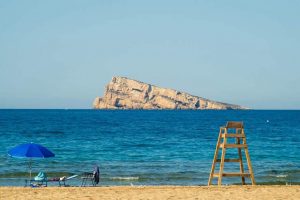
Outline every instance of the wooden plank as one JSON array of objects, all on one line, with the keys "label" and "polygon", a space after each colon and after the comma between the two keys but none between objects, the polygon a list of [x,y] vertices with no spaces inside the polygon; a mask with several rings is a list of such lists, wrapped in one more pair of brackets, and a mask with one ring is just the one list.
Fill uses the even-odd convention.
[{"label": "wooden plank", "polygon": [[224,127],[220,127],[220,129],[221,131],[226,129],[226,127],[222,126]]},{"label": "wooden plank", "polygon": [[223,139],[224,137],[233,138],[243,138],[246,136],[243,134],[228,134],[224,135],[226,134],[222,134]]},{"label": "wooden plank", "polygon": [[228,121],[226,125],[226,128],[234,128],[236,129],[241,128],[239,129],[243,128],[243,122],[233,121]]},{"label": "wooden plank", "polygon": [[[237,172],[235,173],[224,173],[223,172],[222,177],[251,177],[250,173],[243,173]],[[213,177],[217,177],[220,178],[220,174],[213,174]]]},{"label": "wooden plank", "polygon": [[[226,145],[227,140],[226,136],[223,140],[223,144],[224,144],[222,148],[222,152],[220,165],[219,174],[218,182],[218,186],[221,186],[222,184],[222,177],[221,175],[223,174],[224,162],[225,158],[226,148],[223,147]],[[226,135],[227,131],[225,128],[225,133]]]},{"label": "wooden plank", "polygon": [[222,129],[220,129],[220,130],[217,142],[215,151],[214,156],[214,157],[212,165],[210,174],[208,182],[208,186],[210,186],[212,182],[214,172],[217,158],[218,157],[219,147],[221,140]]},{"label": "wooden plank", "polygon": [[[224,159],[224,162],[240,162],[240,159]],[[217,162],[221,162],[221,159],[217,159],[216,163]]]},{"label": "wooden plank", "polygon": [[247,148],[247,144],[225,144],[224,146],[224,142],[223,144],[220,144],[220,148]]},{"label": "wooden plank", "polygon": [[[249,172],[250,172],[252,185],[256,185],[255,178],[254,180],[254,175],[251,162],[250,160],[249,151],[248,153],[248,148],[245,148],[246,159],[247,161]],[[246,138],[243,138],[243,143],[246,144]],[[242,131],[244,135],[244,130],[242,130]]]},{"label": "wooden plank", "polygon": [[[240,164],[240,172],[243,173],[244,173],[244,169],[243,164],[242,155],[241,148],[238,148],[238,152]],[[245,185],[245,177],[242,176],[241,179],[242,181],[242,185]],[[240,138],[236,138],[237,144],[240,144]]]}]

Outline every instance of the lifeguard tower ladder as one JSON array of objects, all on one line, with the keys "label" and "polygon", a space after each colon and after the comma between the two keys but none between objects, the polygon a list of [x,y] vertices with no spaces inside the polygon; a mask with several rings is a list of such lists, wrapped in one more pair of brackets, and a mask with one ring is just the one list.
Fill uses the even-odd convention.
[{"label": "lifeguard tower ladder", "polygon": [[[227,124],[225,127],[220,127],[220,130],[217,143],[213,161],[211,170],[208,182],[209,187],[212,183],[212,179],[216,177],[218,180],[218,185],[221,186],[223,177],[241,177],[242,183],[245,186],[245,177],[250,178],[252,185],[256,185],[255,181],[254,176],[247,145],[246,140],[245,132],[244,131],[243,122],[231,122],[227,122]],[[240,172],[231,173],[223,172],[225,162],[234,162],[239,163],[240,168]],[[238,158],[232,159],[225,158],[226,148],[237,148],[238,152]],[[244,149],[248,167],[248,173],[245,172],[242,157],[242,149]],[[220,163],[219,173],[214,173],[215,169],[217,163]],[[228,143],[228,138],[235,138],[235,143]],[[222,158],[218,159],[218,155],[220,148],[222,151],[221,157]]]}]

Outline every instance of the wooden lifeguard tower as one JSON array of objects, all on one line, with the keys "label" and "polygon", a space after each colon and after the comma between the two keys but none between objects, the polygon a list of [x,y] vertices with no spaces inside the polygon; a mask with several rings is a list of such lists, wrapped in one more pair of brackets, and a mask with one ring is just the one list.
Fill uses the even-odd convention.
[{"label": "wooden lifeguard tower", "polygon": [[[208,186],[212,185],[212,180],[214,177],[218,178],[218,185],[221,186],[222,184],[222,177],[241,177],[242,184],[245,185],[245,177],[250,178],[252,185],[255,185],[255,181],[252,167],[248,150],[248,146],[246,142],[246,138],[243,125],[243,122],[231,122],[227,122],[227,124],[225,127],[220,127],[220,130],[217,143],[213,161],[211,170],[208,182]],[[225,162],[234,162],[239,163],[240,168],[240,172],[228,173],[223,172]],[[225,158],[226,150],[228,148],[237,148],[238,152],[238,158],[231,159]],[[249,172],[245,172],[243,163],[242,154],[242,149],[244,149],[245,154],[247,162]],[[217,163],[220,163],[219,173],[214,173],[215,169]],[[229,138],[235,138],[235,143],[229,143]],[[221,159],[218,158],[218,154],[220,149],[222,150]]]}]

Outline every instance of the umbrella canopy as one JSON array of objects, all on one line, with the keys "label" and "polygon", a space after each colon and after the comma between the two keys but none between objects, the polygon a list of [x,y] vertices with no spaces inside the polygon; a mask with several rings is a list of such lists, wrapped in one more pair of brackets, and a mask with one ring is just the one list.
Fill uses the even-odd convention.
[{"label": "umbrella canopy", "polygon": [[42,146],[42,145],[31,143],[27,143],[29,144],[22,144],[15,147],[8,152],[9,155],[13,157],[29,158],[29,166],[30,180],[31,178],[31,173],[32,159],[30,158],[46,158],[53,157],[56,155],[53,153],[45,147]]},{"label": "umbrella canopy", "polygon": [[9,155],[13,157],[18,157],[37,158],[44,158],[53,157],[56,155],[53,153],[45,147],[42,146],[42,145],[31,143],[27,143],[29,144],[22,144],[15,147],[8,152]]}]

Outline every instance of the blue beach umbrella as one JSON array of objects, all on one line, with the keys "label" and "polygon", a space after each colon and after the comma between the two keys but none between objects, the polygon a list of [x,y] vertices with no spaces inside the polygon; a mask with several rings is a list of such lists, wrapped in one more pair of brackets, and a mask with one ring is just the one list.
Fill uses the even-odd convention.
[{"label": "blue beach umbrella", "polygon": [[31,174],[32,158],[46,158],[53,157],[56,155],[53,153],[45,147],[44,147],[41,145],[32,143],[28,143],[26,144],[22,144],[15,147],[11,149],[8,153],[9,155],[13,157],[24,158],[29,158],[29,164],[30,180],[31,178]]}]

